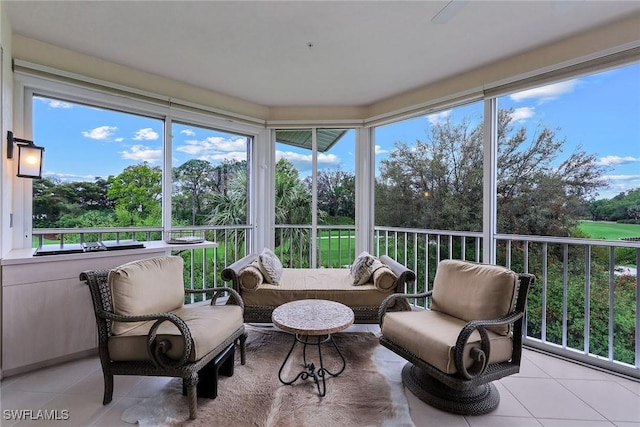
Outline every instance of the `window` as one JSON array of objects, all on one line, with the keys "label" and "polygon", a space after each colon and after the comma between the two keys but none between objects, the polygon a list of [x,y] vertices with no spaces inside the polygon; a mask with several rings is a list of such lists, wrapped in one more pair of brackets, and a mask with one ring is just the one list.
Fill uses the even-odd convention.
[{"label": "window", "polygon": [[[276,131],[276,184],[275,189],[276,229],[275,244],[277,252],[288,265],[309,266],[313,264],[313,256],[316,255],[316,265],[333,266],[345,265],[353,261],[355,250],[355,129],[284,129]],[[316,149],[313,147],[314,138]]]},{"label": "window", "polygon": [[247,156],[251,138],[244,136],[181,123],[172,123],[172,159],[173,175],[172,198],[172,225],[177,226],[227,225],[247,224],[248,194],[247,195],[249,175]]},{"label": "window", "polygon": [[438,230],[482,231],[483,139],[482,128],[483,104],[479,102],[375,128],[375,193],[375,226],[414,228]]},{"label": "window", "polygon": [[[46,147],[43,165],[43,179],[34,181],[33,194],[33,227],[53,229],[63,228],[148,227],[160,227],[162,222],[163,120],[41,96],[34,96],[32,102],[33,139]],[[59,236],[52,235],[50,240],[58,242]]]},{"label": "window", "polygon": [[[509,94],[498,98],[499,115],[498,164],[498,232],[563,237],[569,236],[607,238],[607,234],[591,221],[619,221],[631,223],[640,219],[640,197],[640,87],[640,64],[627,66]],[[629,238],[640,234],[640,228],[634,233],[631,228]]]}]

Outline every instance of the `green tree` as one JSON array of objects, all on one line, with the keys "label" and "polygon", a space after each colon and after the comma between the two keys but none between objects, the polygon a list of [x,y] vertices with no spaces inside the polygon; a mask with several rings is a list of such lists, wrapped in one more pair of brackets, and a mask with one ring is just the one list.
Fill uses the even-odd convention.
[{"label": "green tree", "polygon": [[190,225],[201,225],[204,212],[211,198],[211,192],[213,181],[214,168],[207,160],[192,159],[173,169],[174,184],[173,205],[174,205],[173,214],[176,218],[184,219],[189,215]]},{"label": "green tree", "polygon": [[111,176],[107,179],[108,185],[107,196],[114,200],[118,226],[160,226],[161,216],[162,172],[159,166],[150,167],[147,162],[127,167],[123,172],[116,176]]},{"label": "green tree", "polygon": [[[469,231],[480,231],[482,227],[483,161],[482,148],[482,124],[473,127],[466,118],[456,124],[449,120],[433,126],[426,141],[417,140],[413,145],[397,141],[389,158],[381,162],[377,191],[391,200],[376,210],[376,224],[409,227]],[[500,110],[498,116],[498,165],[497,178],[498,230],[503,233],[562,236],[569,236],[575,225],[575,215],[604,183],[603,177],[604,169],[596,164],[595,154],[587,154],[579,147],[560,162],[560,156],[566,141],[557,137],[555,131],[541,126],[531,137],[524,127],[516,127],[512,122],[512,110]]]},{"label": "green tree", "polygon": [[[327,218],[346,217],[355,222],[355,173],[349,172],[339,169],[325,170],[318,171],[317,178],[317,198],[318,208],[327,213]],[[311,178],[307,178],[305,182],[308,188],[311,189]]]}]

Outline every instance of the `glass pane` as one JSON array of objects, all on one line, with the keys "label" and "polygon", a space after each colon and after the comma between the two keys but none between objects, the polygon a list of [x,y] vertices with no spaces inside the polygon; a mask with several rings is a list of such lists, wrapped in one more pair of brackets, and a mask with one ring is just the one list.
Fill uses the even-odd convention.
[{"label": "glass pane", "polygon": [[[38,96],[33,96],[33,137],[36,144],[46,147],[43,164],[43,180],[34,180],[33,199],[33,228],[79,228],[161,226],[161,204],[163,145],[163,120]],[[79,241],[80,236],[69,235],[66,241]],[[45,243],[52,243],[60,238],[53,234]],[[106,240],[111,236],[101,236]]]},{"label": "glass pane", "polygon": [[483,165],[482,130],[483,104],[479,102],[456,108],[375,128],[375,174],[376,178],[375,225],[380,226],[441,230],[482,231],[482,201]]},{"label": "glass pane", "polygon": [[319,231],[318,229],[317,259],[318,265],[326,267],[339,267],[351,264],[355,257],[355,138],[356,132],[352,129],[321,129],[317,130],[318,148],[317,199]]},{"label": "glass pane", "polygon": [[[526,90],[499,98],[498,215],[498,232],[562,237],[569,236],[617,239],[623,237],[640,236],[640,209],[633,209],[640,204],[640,85],[640,63],[616,69]],[[596,222],[625,222],[613,230]]]},{"label": "glass pane", "polygon": [[251,139],[248,137],[181,123],[172,123],[172,165],[173,177],[172,200],[172,226],[231,225],[247,225],[247,211],[248,167],[247,154]]}]

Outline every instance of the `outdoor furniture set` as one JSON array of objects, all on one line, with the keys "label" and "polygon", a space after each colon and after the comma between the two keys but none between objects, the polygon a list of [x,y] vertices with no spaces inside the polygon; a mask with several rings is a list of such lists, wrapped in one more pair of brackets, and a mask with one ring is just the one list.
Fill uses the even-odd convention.
[{"label": "outdoor furniture set", "polygon": [[[183,288],[183,260],[175,255],[131,262],[111,270],[84,271],[80,276],[90,287],[98,330],[98,347],[105,384],[103,405],[112,401],[114,375],[180,376],[187,399],[190,419],[196,419],[197,396],[216,398],[218,375],[233,376],[235,347],[240,346],[241,364],[245,365],[245,322],[270,323],[293,335],[293,344],[281,366],[278,377],[283,384],[291,384],[300,379],[314,379],[320,397],[326,394],[325,377],[341,375],[348,363],[331,337],[354,323],[379,323],[381,327],[380,343],[409,361],[402,370],[403,383],[420,399],[437,408],[461,414],[480,414],[493,410],[499,404],[499,395],[492,381],[518,372],[521,360],[522,326],[528,287],[533,281],[533,276],[490,265],[448,260],[439,263],[432,291],[414,295],[404,294],[405,284],[415,281],[415,273],[388,257],[375,258],[365,252],[358,257],[349,269],[283,269],[273,252],[266,250],[259,255],[250,254],[226,268],[221,275],[234,286],[190,291]],[[303,370],[292,379],[282,379],[282,371],[297,343],[303,344]],[[324,368],[321,349],[323,343],[331,344],[343,362],[335,373]],[[185,292],[212,294],[212,300],[184,305]],[[430,310],[410,306],[408,299],[431,298]],[[317,346],[320,362],[316,365],[307,359],[307,345]]]}]

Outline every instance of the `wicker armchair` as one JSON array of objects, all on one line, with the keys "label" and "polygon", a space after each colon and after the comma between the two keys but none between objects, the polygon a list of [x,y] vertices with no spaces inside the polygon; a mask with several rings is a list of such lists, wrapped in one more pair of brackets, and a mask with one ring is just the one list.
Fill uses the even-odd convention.
[{"label": "wicker armchair", "polygon": [[[424,402],[441,410],[466,415],[484,414],[492,411],[498,406],[500,398],[497,388],[490,382],[519,372],[522,347],[522,328],[528,290],[535,277],[529,274],[517,274],[505,267],[454,260],[444,260],[439,263],[434,281],[433,290],[422,294],[389,296],[382,305],[379,314],[379,321],[381,328],[380,343],[409,361],[402,369],[402,377],[404,385]],[[430,309],[417,309],[406,312],[386,312],[387,304],[398,298],[430,300]]]},{"label": "wicker armchair", "polygon": [[[107,404],[113,399],[113,375],[167,376],[183,378],[183,394],[187,395],[190,419],[196,419],[197,396],[212,398],[217,396],[217,375],[233,376],[235,345],[239,342],[241,353],[241,363],[245,365],[245,346],[246,334],[243,321],[243,301],[236,292],[228,288],[216,288],[192,291],[183,289],[183,262],[181,257],[169,256],[135,261],[110,270],[83,271],[79,277],[90,287],[98,330],[98,348],[105,382],[103,404]],[[185,292],[213,295],[210,301],[184,305]],[[227,304],[216,304],[217,299],[224,293],[229,293]]]}]

